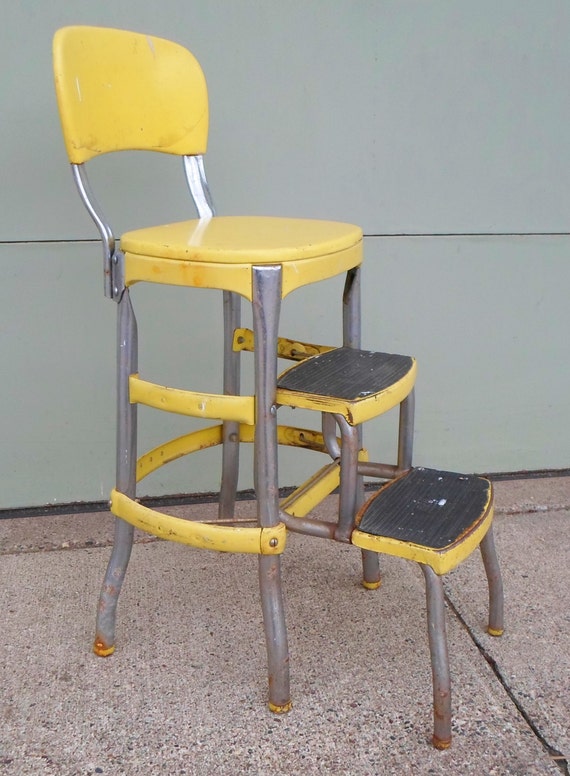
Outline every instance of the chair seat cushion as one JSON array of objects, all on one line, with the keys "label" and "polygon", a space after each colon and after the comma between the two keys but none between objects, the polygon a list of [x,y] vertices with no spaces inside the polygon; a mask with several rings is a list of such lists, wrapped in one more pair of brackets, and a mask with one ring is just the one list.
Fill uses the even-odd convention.
[{"label": "chair seat cushion", "polygon": [[360,227],[345,223],[305,219],[237,216],[197,219],[141,229],[125,233],[121,239],[121,250],[126,253],[166,259],[185,260],[194,262],[268,264],[315,258],[354,248],[362,243],[362,231]]},{"label": "chair seat cushion", "polygon": [[478,476],[429,469],[418,467],[383,486],[361,509],[357,517],[357,528],[353,533],[352,540],[357,546],[418,561],[429,565],[439,574],[445,573],[467,557],[480,543],[491,523],[493,512],[492,484],[486,479]]},{"label": "chair seat cushion", "polygon": [[360,423],[384,412],[399,404],[412,391],[416,373],[416,362],[412,357],[343,347],[308,358],[284,372],[278,379],[277,402],[284,405],[341,414],[352,424]]}]

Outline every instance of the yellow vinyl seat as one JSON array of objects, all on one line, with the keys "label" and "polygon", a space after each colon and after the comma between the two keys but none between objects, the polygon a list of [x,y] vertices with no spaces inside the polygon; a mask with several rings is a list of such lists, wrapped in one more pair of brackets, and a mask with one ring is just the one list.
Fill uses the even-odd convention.
[{"label": "yellow vinyl seat", "polygon": [[215,216],[211,218],[196,219],[131,231],[122,235],[120,245],[125,257],[125,281],[127,286],[139,281],[189,286],[219,288],[234,291],[251,300],[251,265],[282,265],[282,297],[303,285],[337,275],[359,265],[362,260],[362,230],[354,225],[335,222],[291,218]]}]

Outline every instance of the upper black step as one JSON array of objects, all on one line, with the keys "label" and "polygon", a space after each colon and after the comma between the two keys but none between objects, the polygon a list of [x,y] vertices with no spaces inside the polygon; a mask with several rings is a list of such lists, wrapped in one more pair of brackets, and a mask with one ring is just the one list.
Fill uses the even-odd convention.
[{"label": "upper black step", "polygon": [[412,368],[414,360],[408,356],[341,347],[331,351],[306,359],[288,370],[278,379],[278,388],[328,397],[335,397],[349,401],[355,401],[382,392],[403,378]]}]

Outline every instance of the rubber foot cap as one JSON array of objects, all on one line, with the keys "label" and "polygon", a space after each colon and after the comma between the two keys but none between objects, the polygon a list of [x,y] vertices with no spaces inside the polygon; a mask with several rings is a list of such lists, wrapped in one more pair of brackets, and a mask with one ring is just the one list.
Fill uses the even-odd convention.
[{"label": "rubber foot cap", "polygon": [[93,652],[98,656],[103,657],[107,657],[113,654],[115,650],[115,646],[113,645],[109,647],[105,647],[101,642],[95,641],[93,648]]},{"label": "rubber foot cap", "polygon": [[276,705],[270,702],[268,704],[270,711],[276,714],[281,714],[286,713],[290,711],[293,705],[291,701],[287,703],[282,705]]}]

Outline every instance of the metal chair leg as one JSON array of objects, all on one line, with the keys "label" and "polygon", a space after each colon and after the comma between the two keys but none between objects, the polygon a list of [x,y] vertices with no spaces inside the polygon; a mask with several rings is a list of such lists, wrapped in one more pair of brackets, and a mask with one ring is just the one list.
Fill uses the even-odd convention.
[{"label": "metal chair leg", "polygon": [[334,538],[338,541],[349,542],[353,529],[357,506],[359,480],[358,469],[358,454],[361,446],[360,441],[360,427],[351,426],[342,415],[336,415],[335,418],[341,433],[341,440],[339,506],[339,516]]},{"label": "metal chair leg", "polygon": [[[347,273],[343,294],[343,343],[345,347],[361,348],[361,268],[354,268]],[[378,554],[368,550],[362,550],[362,566],[363,570],[362,585],[367,589],[377,589],[381,584],[380,564]],[[363,493],[363,487],[362,478],[358,478],[356,487],[359,495]],[[357,441],[358,451],[362,446],[362,431],[359,427]],[[354,506],[354,516],[359,505],[357,496]]]},{"label": "metal chair leg", "polygon": [[493,636],[501,636],[504,631],[504,601],[502,577],[496,551],[492,526],[491,526],[480,545],[480,549],[488,582],[489,592],[489,612],[488,633]]},{"label": "metal chair leg", "polygon": [[281,556],[259,555],[259,575],[261,598],[268,659],[269,703],[269,709],[275,713],[281,713],[288,712],[292,706],[290,694],[289,661],[288,643],[281,580]]},{"label": "metal chair leg", "polygon": [[450,674],[445,621],[445,607],[442,578],[435,573],[432,568],[426,565],[420,564],[425,578],[428,628],[428,634],[432,671],[433,693],[434,729],[432,740],[434,746],[438,749],[447,749],[451,744],[451,697]]},{"label": "metal chair leg", "polygon": [[[134,499],[136,494],[136,456],[137,410],[136,405],[129,402],[129,376],[137,371],[138,357],[137,325],[128,290],[125,290],[118,304],[117,340],[118,344],[117,397],[117,453],[116,472],[117,490]],[[131,553],[134,533],[134,527],[117,517],[115,527],[115,536],[113,549],[101,590],[98,606],[94,652],[100,656],[109,656],[114,650],[116,609]]]},{"label": "metal chair leg", "polygon": [[[253,310],[256,413],[254,462],[254,475],[259,525],[264,526],[276,526],[279,522],[277,447],[277,408],[275,402],[277,374],[276,352],[281,296],[281,268],[277,266],[253,267]],[[269,682],[269,709],[280,714],[291,709],[288,645],[281,577],[280,555],[259,555],[259,579],[267,650]]]},{"label": "metal chair leg", "polygon": [[[231,520],[234,515],[235,503],[238,485],[239,465],[239,423],[232,421],[224,421],[223,428],[222,470],[219,502],[219,518],[225,520]],[[235,329],[241,325],[241,300],[238,294],[231,292],[223,291],[224,324],[224,371],[223,378],[224,394],[237,395],[240,391],[240,353],[233,350],[233,337]]]},{"label": "metal chair leg", "polygon": [[363,572],[362,581],[362,585],[365,589],[372,590],[378,589],[382,583],[378,553],[368,550],[362,550],[361,552]]},{"label": "metal chair leg", "polygon": [[413,448],[414,423],[415,403],[415,395],[413,389],[408,396],[401,402],[400,407],[399,425],[398,446],[398,468],[402,470],[411,468],[412,464]]},{"label": "metal chair leg", "polygon": [[107,568],[100,595],[98,605],[95,640],[93,650],[98,656],[105,657],[111,655],[115,648],[115,632],[116,612],[118,601],[131,553],[133,541],[134,527],[118,517],[115,522],[115,533],[113,551]]}]

